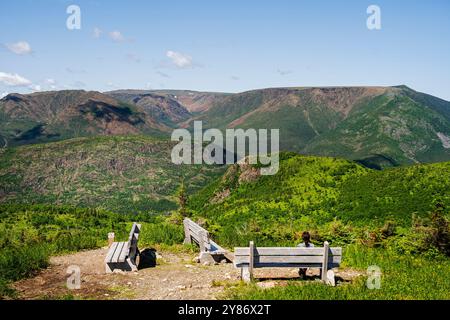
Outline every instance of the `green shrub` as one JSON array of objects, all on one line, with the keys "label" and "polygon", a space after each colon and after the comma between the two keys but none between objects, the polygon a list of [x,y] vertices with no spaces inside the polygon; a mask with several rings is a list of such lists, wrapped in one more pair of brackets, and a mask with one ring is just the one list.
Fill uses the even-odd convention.
[{"label": "green shrub", "polygon": [[163,244],[170,245],[183,243],[184,237],[184,233],[182,225],[176,225],[165,223],[160,223],[158,224],[144,224],[140,235],[139,240],[140,244],[144,246],[146,245]]},{"label": "green shrub", "polygon": [[29,246],[25,245],[21,246],[4,248],[0,250],[0,274],[2,279],[7,280],[17,280],[29,276],[39,269],[44,268],[48,265],[49,258],[51,251],[49,244],[38,244]]}]

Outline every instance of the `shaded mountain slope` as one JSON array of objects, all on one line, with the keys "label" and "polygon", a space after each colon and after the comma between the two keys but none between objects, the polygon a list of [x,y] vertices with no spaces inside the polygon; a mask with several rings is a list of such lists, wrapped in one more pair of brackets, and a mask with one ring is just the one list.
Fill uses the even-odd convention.
[{"label": "shaded mountain slope", "polygon": [[99,92],[76,90],[69,90],[65,91],[43,92],[24,95],[20,94],[10,94],[0,100],[0,136],[7,140],[9,145],[16,145],[59,140],[83,136],[129,134],[144,134],[160,135],[168,129],[164,124],[159,123],[137,106],[121,102]]},{"label": "shaded mountain slope", "polygon": [[136,105],[142,108],[143,111],[159,122],[174,128],[177,123],[184,121],[190,118],[191,116],[190,112],[174,98],[167,96],[145,91],[133,90],[121,90],[117,91],[109,92],[106,94],[122,102]]}]

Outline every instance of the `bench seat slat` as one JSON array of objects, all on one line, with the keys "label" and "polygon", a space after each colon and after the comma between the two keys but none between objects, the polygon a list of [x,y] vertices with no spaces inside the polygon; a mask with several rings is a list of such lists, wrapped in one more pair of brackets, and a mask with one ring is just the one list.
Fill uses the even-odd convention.
[{"label": "bench seat slat", "polygon": [[128,243],[125,243],[122,249],[122,251],[119,256],[118,258],[118,262],[124,262],[128,256],[129,254],[129,247]]},{"label": "bench seat slat", "polygon": [[105,259],[105,262],[108,263],[112,260],[111,259],[115,252],[119,243],[120,242],[113,242],[113,243],[109,249],[109,250]]},{"label": "bench seat slat", "polygon": [[119,258],[125,245],[126,245],[126,242],[119,242],[117,247],[110,261],[111,263],[115,263],[119,262]]}]

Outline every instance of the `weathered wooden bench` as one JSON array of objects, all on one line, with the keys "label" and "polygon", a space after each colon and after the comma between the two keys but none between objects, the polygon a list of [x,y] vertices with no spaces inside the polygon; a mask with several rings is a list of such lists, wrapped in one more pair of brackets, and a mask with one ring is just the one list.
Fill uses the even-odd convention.
[{"label": "weathered wooden bench", "polygon": [[110,273],[117,269],[124,271],[137,271],[137,267],[138,263],[137,259],[139,254],[139,250],[137,245],[140,231],[141,225],[134,222],[127,242],[113,242],[109,250],[105,259],[105,267],[106,273]]},{"label": "weathered wooden bench", "polygon": [[311,248],[299,247],[261,247],[257,248],[251,240],[249,247],[236,247],[234,254],[234,264],[236,268],[241,268],[241,279],[248,282],[253,278],[253,268],[275,267],[316,268],[321,268],[321,280],[328,284],[334,285],[334,272],[330,269],[340,266],[342,255],[342,248],[330,248],[328,242],[324,242],[324,247],[315,247]]},{"label": "weathered wooden bench", "polygon": [[209,232],[193,221],[186,217],[183,221],[185,236],[184,243],[189,244],[193,242],[198,244],[200,248],[200,253],[199,258],[202,263],[207,261],[210,262],[219,262],[223,259],[232,260],[232,258],[229,252],[221,247],[211,239]]}]

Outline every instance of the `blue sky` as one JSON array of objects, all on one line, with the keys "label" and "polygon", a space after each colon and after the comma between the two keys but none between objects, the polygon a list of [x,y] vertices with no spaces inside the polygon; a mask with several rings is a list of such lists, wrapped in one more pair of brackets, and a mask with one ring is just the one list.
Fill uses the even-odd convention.
[{"label": "blue sky", "polygon": [[[259,88],[289,86],[407,85],[417,90],[450,100],[450,1],[407,1],[403,0],[389,1],[303,1],[297,0],[259,1],[165,0],[129,1],[45,0],[39,1],[25,0],[5,1],[0,2],[0,93],[76,88],[105,91],[118,88],[185,89],[209,91],[236,92]],[[76,3],[81,9],[81,30],[66,29],[66,7]],[[381,7],[381,30],[369,30],[365,24],[368,16],[366,9],[371,3]]]}]

